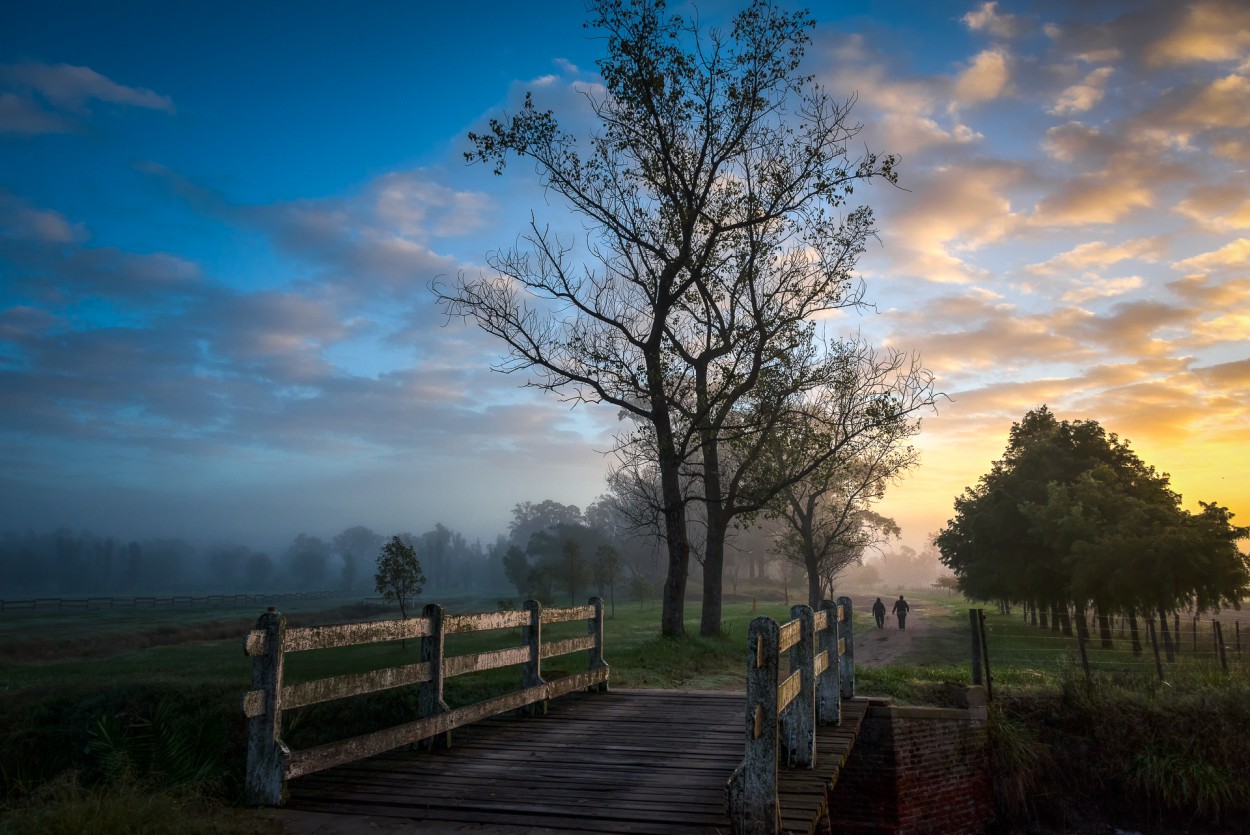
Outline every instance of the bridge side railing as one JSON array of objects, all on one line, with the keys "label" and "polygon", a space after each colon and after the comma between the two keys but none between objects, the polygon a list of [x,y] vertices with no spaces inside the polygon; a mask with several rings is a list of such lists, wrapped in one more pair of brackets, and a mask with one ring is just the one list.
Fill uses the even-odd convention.
[{"label": "bridge side railing", "polygon": [[[735,833],[776,833],[780,825],[777,785],[780,756],[789,766],[812,768],[816,760],[816,725],[841,724],[841,700],[855,697],[855,686],[851,599],[839,596],[837,602],[823,601],[818,612],[803,604],[791,608],[791,620],[782,626],[766,616],[753,619],[748,632],[746,739],[744,759],[729,780],[726,789],[727,810]],[[788,675],[778,683],[781,653],[788,653]]]},{"label": "bridge side railing", "polygon": [[[548,700],[581,689],[607,690],[610,670],[603,657],[603,601],[593,596],[586,606],[544,609],[537,601],[527,601],[521,610],[448,616],[440,605],[427,605],[419,618],[287,629],[285,617],[270,609],[244,637],[244,652],[253,658],[252,689],[243,696],[243,711],[248,720],[248,747],[245,795],[251,805],[280,806],[284,801],[284,784],[287,780],[418,742],[450,734],[454,728],[521,707],[544,711]],[[418,718],[406,724],[294,752],[282,740],[282,712],[293,708],[410,685],[418,686]],[[287,653],[405,639],[421,639],[420,662],[289,685],[283,682],[284,659]],[[522,678],[519,690],[467,706],[450,709],[443,700],[443,682],[449,677],[519,664]],[[444,639],[448,635],[519,627],[523,633],[520,646],[457,656],[445,656]],[[542,675],[542,660],[583,651],[587,653],[587,671],[546,682]],[[587,635],[547,643],[542,640],[542,625],[586,620]]]}]

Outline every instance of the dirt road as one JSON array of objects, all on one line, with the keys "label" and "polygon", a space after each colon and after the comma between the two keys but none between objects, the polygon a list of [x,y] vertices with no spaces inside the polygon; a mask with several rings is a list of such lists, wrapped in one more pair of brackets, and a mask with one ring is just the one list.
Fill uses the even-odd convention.
[{"label": "dirt road", "polygon": [[872,605],[877,596],[852,595],[854,610],[855,635],[854,652],[856,666],[879,666],[891,663],[909,650],[918,638],[930,633],[933,627],[931,619],[926,616],[926,604],[922,601],[909,601],[910,607],[905,630],[899,630],[897,619],[889,613],[898,596],[881,596],[887,612],[884,628],[877,629],[872,614]]}]

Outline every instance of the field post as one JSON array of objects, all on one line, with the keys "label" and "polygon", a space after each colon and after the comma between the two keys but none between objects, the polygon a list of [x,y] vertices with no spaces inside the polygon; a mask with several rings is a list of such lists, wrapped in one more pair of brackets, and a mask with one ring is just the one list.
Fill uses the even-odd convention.
[{"label": "field post", "polygon": [[799,641],[789,649],[789,674],[800,673],[799,691],[791,703],[780,716],[779,744],[789,763],[794,766],[812,768],[815,761],[815,741],[814,612],[808,605],[800,604],[791,607],[791,618],[799,622]]},{"label": "field post", "polygon": [[1085,613],[1083,609],[1077,609],[1077,632],[1078,646],[1085,679],[1087,683],[1091,683],[1091,674],[1088,660],[1086,643],[1087,639],[1087,624],[1085,618]]},{"label": "field post", "polygon": [[981,652],[981,621],[979,609],[969,609],[970,634],[971,638],[971,657],[972,685],[984,685]]},{"label": "field post", "polygon": [[777,689],[779,626],[771,618],[761,616],[752,620],[748,631],[747,702],[745,717],[745,756],[740,770],[728,786],[732,830],[737,833],[774,833],[780,829],[780,810],[777,795],[778,754]]},{"label": "field post", "polygon": [[838,650],[838,605],[831,600],[823,600],[819,606],[826,616],[826,627],[818,632],[818,650],[826,655],[825,669],[816,677],[817,722],[823,725],[840,725],[840,668]]},{"label": "field post", "polygon": [[990,657],[988,649],[988,639],[985,614],[982,608],[978,612],[978,630],[981,653],[981,658],[985,673],[985,681],[987,702],[992,700],[992,673]]},{"label": "field post", "polygon": [[[595,610],[594,617],[587,621],[588,634],[594,638],[594,644],[588,651],[588,669],[593,670],[603,668],[610,674],[609,666],[604,659],[604,603],[600,596],[592,596],[588,602]],[[608,692],[608,680],[604,681],[592,686],[591,691]]]},{"label": "field post", "polygon": [[[271,608],[257,620],[256,629],[264,633],[263,652],[253,655],[252,690],[263,690],[264,702],[262,711],[248,720],[248,746],[245,797],[248,804],[258,806],[281,806],[284,801],[283,784],[285,765],[291,753],[281,739],[282,720],[283,650],[286,627],[285,617]],[[248,645],[245,637],[245,652]]]},{"label": "field post", "polygon": [[1213,629],[1213,635],[1222,670],[1225,675],[1229,674],[1224,643],[1222,635],[1222,628],[1219,619],[1212,619]]},{"label": "field post", "polygon": [[[522,689],[539,686],[544,683],[541,674],[541,626],[542,604],[535,600],[526,600],[523,607],[530,615],[529,624],[522,628],[522,641],[529,649],[529,660],[522,665]],[[547,712],[547,700],[529,706],[529,714],[545,716]]]},{"label": "field post", "polygon": [[839,653],[841,695],[843,699],[850,699],[855,697],[854,639],[853,630],[853,610],[851,597],[841,596],[837,598],[837,604],[843,615],[839,619],[839,636],[840,640]]},{"label": "field post", "polygon": [[1147,617],[1147,626],[1158,677],[1161,682],[1164,680],[1163,672],[1154,622],[1153,617]]},{"label": "field post", "polygon": [[[418,685],[418,718],[429,718],[447,711],[448,707],[443,699],[444,679],[445,612],[442,606],[428,603],[423,609],[423,617],[430,623],[430,634],[421,637],[421,661],[429,665],[429,678]],[[421,746],[432,751],[437,744],[450,748],[451,743],[451,732],[447,731],[420,742]]]}]

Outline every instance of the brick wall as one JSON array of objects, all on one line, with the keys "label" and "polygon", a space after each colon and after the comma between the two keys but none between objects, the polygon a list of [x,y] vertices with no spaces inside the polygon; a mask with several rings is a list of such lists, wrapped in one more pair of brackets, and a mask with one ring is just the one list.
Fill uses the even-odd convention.
[{"label": "brick wall", "polygon": [[871,707],[831,798],[830,809],[832,832],[854,835],[952,835],[984,832],[993,817],[992,794],[988,768],[983,691],[973,688],[971,709],[912,708],[876,704]]}]

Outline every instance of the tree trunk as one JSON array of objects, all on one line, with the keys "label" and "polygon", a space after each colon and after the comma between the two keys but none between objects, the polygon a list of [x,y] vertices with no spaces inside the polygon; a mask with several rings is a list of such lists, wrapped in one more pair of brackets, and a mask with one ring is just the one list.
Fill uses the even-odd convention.
[{"label": "tree trunk", "polygon": [[716,637],[721,634],[722,618],[723,575],[725,540],[729,521],[726,517],[722,494],[719,454],[716,433],[706,429],[702,435],[704,502],[706,511],[706,539],[703,566],[702,607],[701,611],[700,634],[705,637]]},{"label": "tree trunk", "polygon": [[1162,606],[1158,608],[1162,636],[1164,643],[1166,659],[1170,663],[1175,662],[1175,650],[1171,634],[1169,628],[1167,615]]},{"label": "tree trunk", "polygon": [[1050,628],[1048,617],[1048,610],[1040,607],[1034,607],[1039,610],[1038,613],[1038,624],[1042,630],[1046,630]]},{"label": "tree trunk", "polygon": [[1113,649],[1112,633],[1110,619],[1102,606],[1097,606],[1097,619],[1099,628],[1100,640],[1100,648],[1106,650]]},{"label": "tree trunk", "polygon": [[1062,610],[1058,610],[1056,614],[1059,619],[1062,634],[1069,637],[1073,636],[1072,620],[1069,611],[1066,606]]},{"label": "tree trunk", "polygon": [[1140,638],[1139,627],[1135,610],[1128,615],[1133,656],[1140,656],[1143,650]]},{"label": "tree trunk", "polygon": [[666,637],[681,637],[685,636],[684,619],[684,608],[689,567],[690,549],[686,521],[685,506],[680,486],[679,471],[680,461],[674,446],[671,428],[665,411],[663,418],[655,421],[664,514],[665,536],[669,554],[668,567],[662,596],[661,634]]}]

